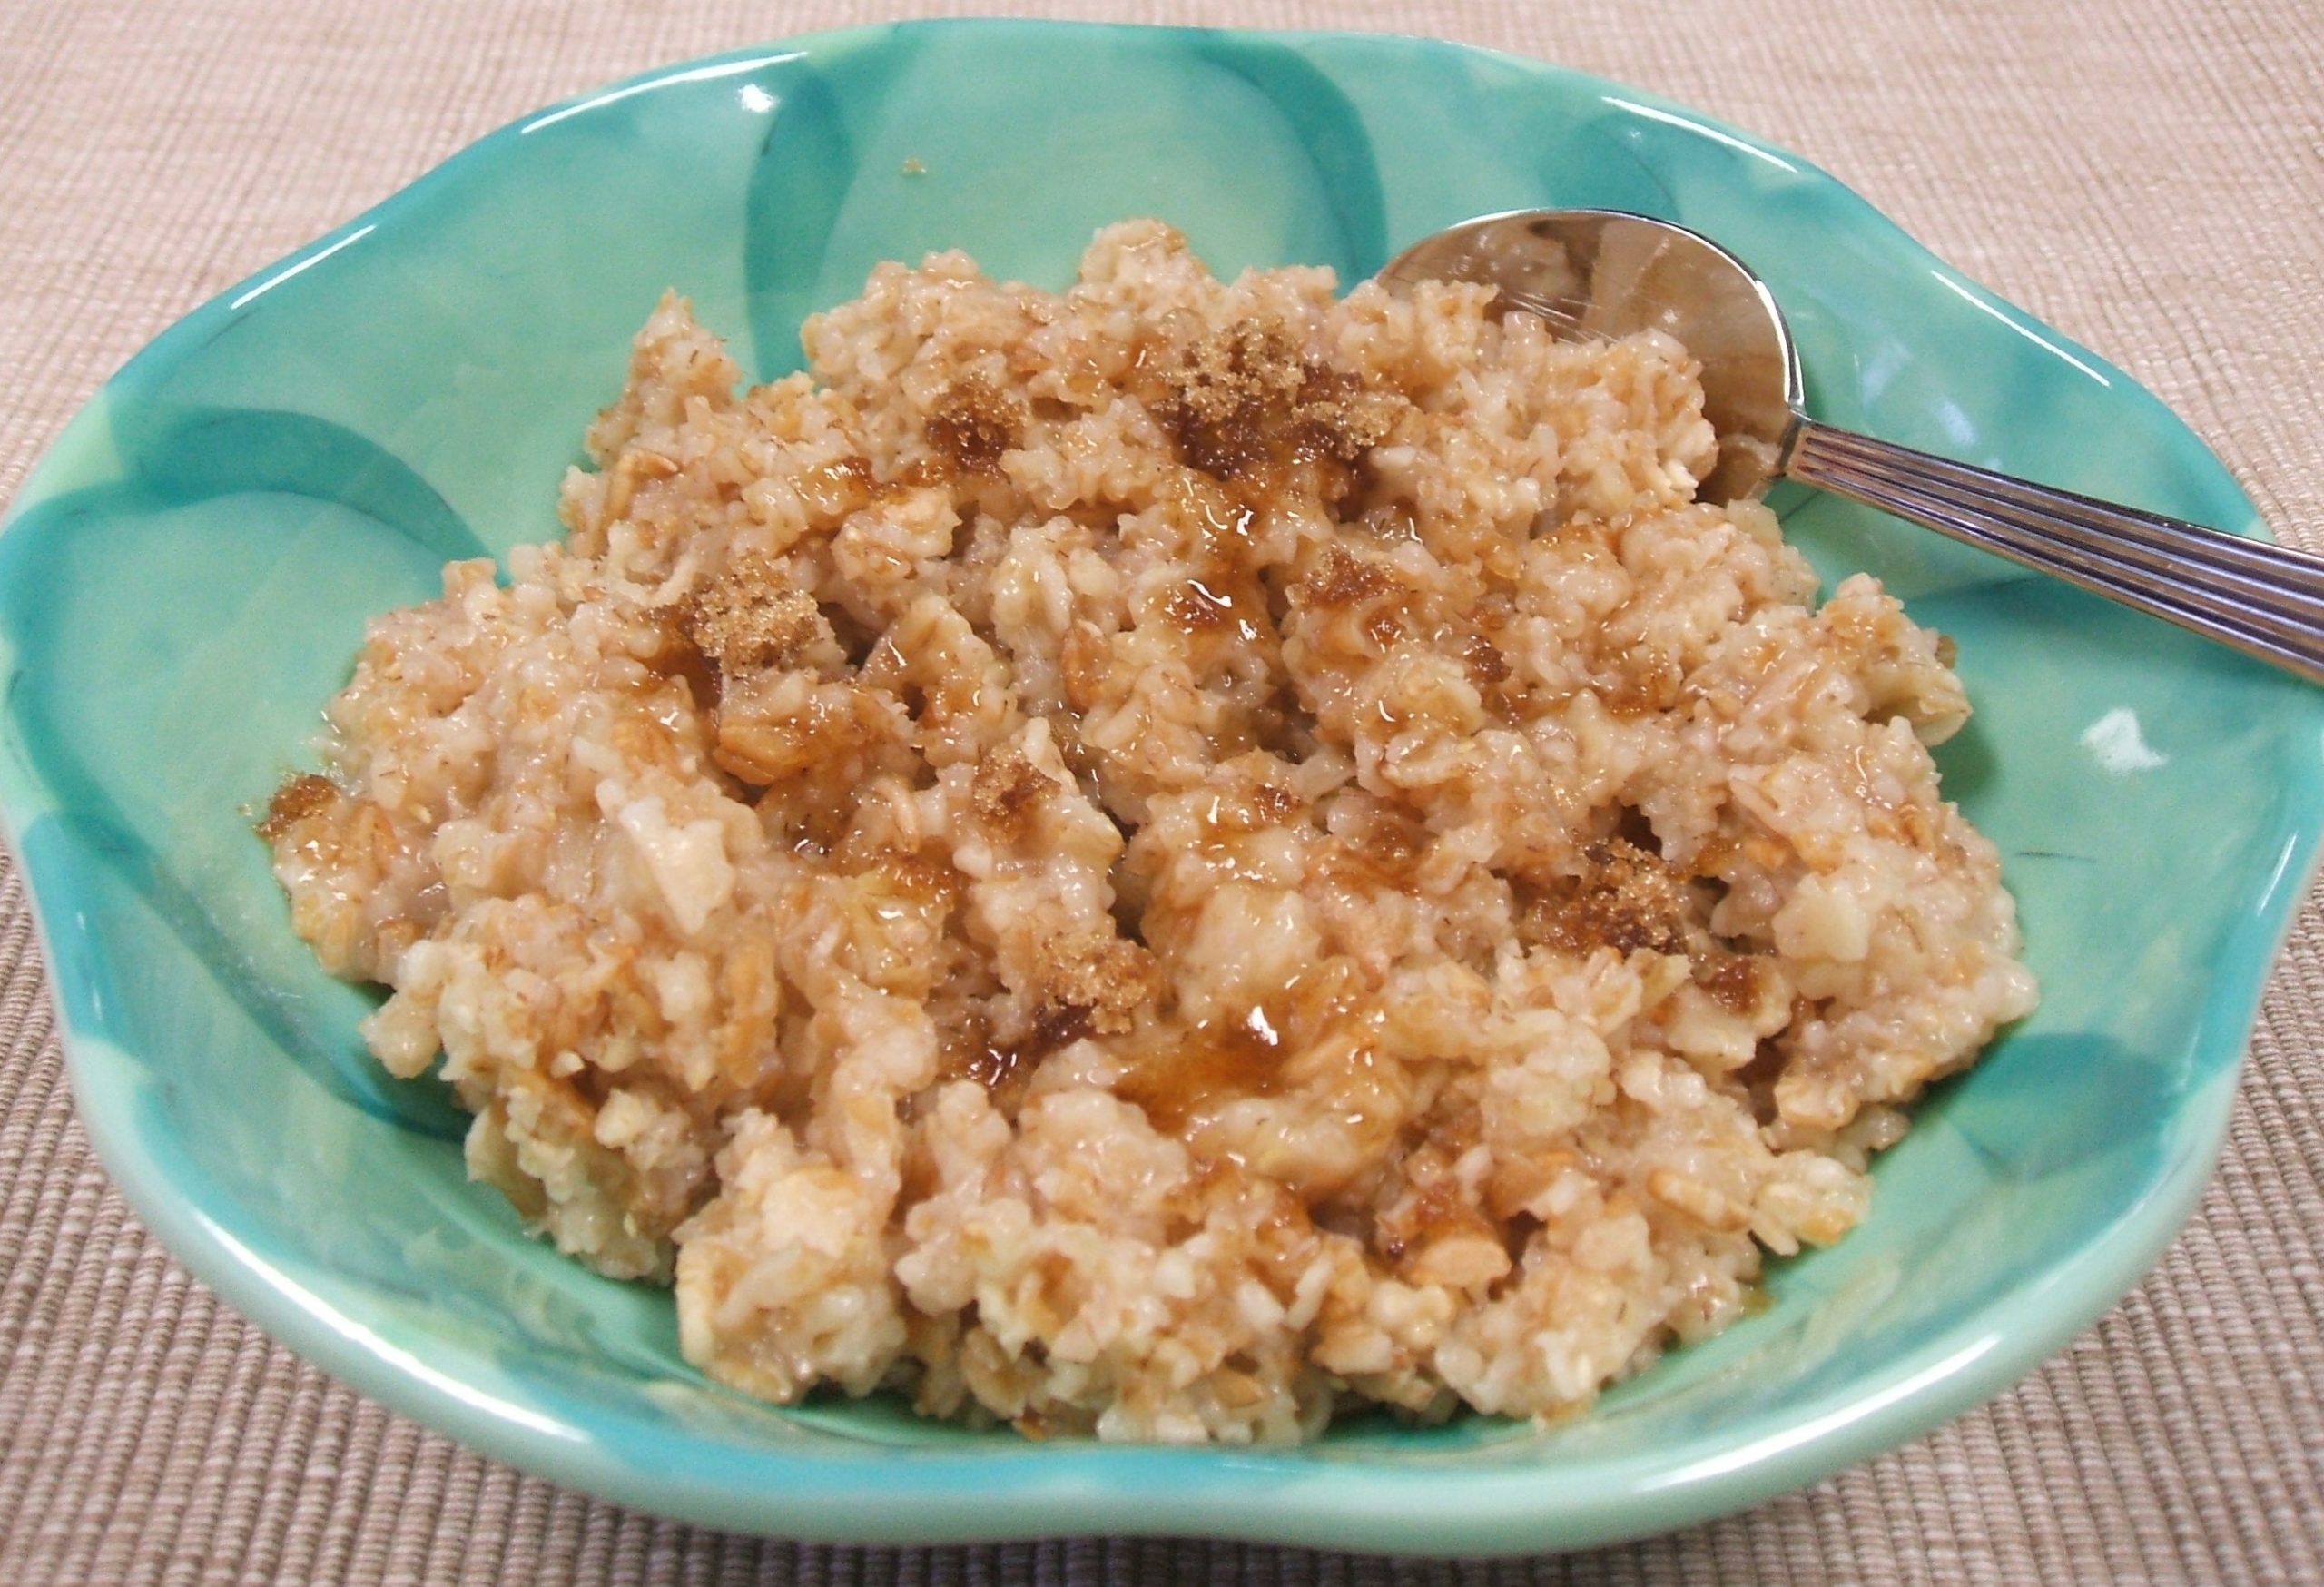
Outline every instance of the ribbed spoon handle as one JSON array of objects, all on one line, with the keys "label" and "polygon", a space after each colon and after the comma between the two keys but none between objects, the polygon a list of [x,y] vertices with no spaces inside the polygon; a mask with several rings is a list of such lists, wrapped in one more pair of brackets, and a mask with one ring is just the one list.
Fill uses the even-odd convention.
[{"label": "ribbed spoon handle", "polygon": [[2310,682],[2324,683],[2324,557],[2053,488],[1804,419],[1791,437],[1782,469],[1790,478],[1843,495],[2189,628],[2292,671]]}]

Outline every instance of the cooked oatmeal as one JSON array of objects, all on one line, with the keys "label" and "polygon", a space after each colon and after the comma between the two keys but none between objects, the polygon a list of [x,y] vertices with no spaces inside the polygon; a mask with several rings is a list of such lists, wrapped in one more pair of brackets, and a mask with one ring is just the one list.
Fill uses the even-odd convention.
[{"label": "cooked oatmeal", "polygon": [[1131,222],[1099,233],[1064,294],[991,282],[958,252],[874,271],[861,298],[805,323],[809,371],[755,388],[677,298],[655,310],[562,498],[566,540],[447,567],[442,599],[378,618],[330,716],[327,772],[286,782],[262,823],[300,932],[331,971],[392,988],[365,1035],[396,1076],[441,1070],[473,1116],[467,1162],[562,1249],[614,1276],[675,1284],[684,1355],[720,1380],[766,1398],[898,1388],[927,1413],[1122,1439],[1293,1441],[1347,1406],[1553,1414],[1744,1310],[1765,1254],[1837,1240],[1866,1211],[1868,1156],[1905,1132],[1902,1105],[2034,1003],[1994,849],[1942,798],[1928,750],[1968,713],[1945,644],[1862,576],[1826,600],[1763,507],[1692,499],[1716,449],[1691,363],[1668,339],[1566,346],[1468,285],[1393,296],[1302,268],[1216,281],[1168,227]]}]

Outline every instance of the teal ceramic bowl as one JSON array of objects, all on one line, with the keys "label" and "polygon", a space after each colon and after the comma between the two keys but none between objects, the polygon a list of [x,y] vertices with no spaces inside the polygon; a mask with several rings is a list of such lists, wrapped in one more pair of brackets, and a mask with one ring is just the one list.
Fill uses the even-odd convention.
[{"label": "teal ceramic bowl", "polygon": [[761,378],[793,367],[801,316],[852,293],[875,261],[963,245],[995,272],[1059,285],[1094,228],[1128,214],[1173,219],[1216,269],[1312,261],[1359,279],[1417,236],[1476,212],[1553,203],[1644,210],[1701,228],[1763,271],[1791,314],[1816,412],[1900,441],[2253,534],[2254,510],[2200,441],[2127,377],[1949,270],[1834,181],[1797,158],[1667,102],[1531,62],[1390,37],[1147,31],[1014,23],[913,25],[803,39],[658,73],[547,111],[484,141],[363,217],[192,313],[114,376],[60,439],[0,531],[0,795],[45,932],[83,1120],[140,1215],[187,1266],[264,1327],[367,1394],[515,1465],[672,1516],[788,1535],[894,1542],[1088,1532],[1187,1533],[1419,1552],[1562,1548],[1669,1528],[1760,1500],[1902,1442],[2001,1389],[2095,1319],[2147,1268],[2194,1205],[2216,1157],[2263,976],[2308,873],[2324,807],[2324,697],[2176,631],[1830,498],[1778,502],[1827,577],[1867,567],[1957,640],[1978,718],[1943,754],[1948,789],[2003,849],[2046,1000],[1970,1075],[1928,1099],[1911,1138],[1882,1161],[1872,1217],[1837,1248],[1775,1267],[1768,1309],[1608,1394],[1596,1412],[1548,1430],[1475,1417],[1423,1432],[1359,1420],[1309,1448],[1261,1453],[1046,1444],[921,1424],[884,1400],[773,1409],[713,1386],[681,1361],[667,1295],[600,1280],[525,1237],[506,1204],[463,1177],[456,1114],[435,1084],[388,1081],[357,1039],[367,996],[323,978],[297,941],[243,814],[303,753],[372,613],[431,595],[441,561],[552,536],[554,488],[659,291],[677,284]]}]

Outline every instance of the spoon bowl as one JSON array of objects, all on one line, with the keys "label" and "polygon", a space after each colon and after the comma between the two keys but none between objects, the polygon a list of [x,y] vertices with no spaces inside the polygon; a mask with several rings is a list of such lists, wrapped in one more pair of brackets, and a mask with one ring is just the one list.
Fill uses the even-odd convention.
[{"label": "spoon bowl", "polygon": [[2021,479],[1824,425],[1807,417],[1797,353],[1774,294],[1744,261],[1700,233],[1667,221],[1616,210],[1543,209],[1481,216],[1425,238],[1387,263],[1377,278],[1394,291],[1435,279],[1494,286],[1494,310],[1536,313],[1568,339],[1614,339],[1652,331],[1676,338],[1699,366],[1705,415],[1720,439],[1718,460],[1697,486],[1700,498],[1719,503],[1758,495],[1782,476],[1846,496],[2230,645],[2317,683],[2324,683],[2324,558]]},{"label": "spoon bowl", "polygon": [[1706,414],[1720,439],[1719,461],[1699,487],[1705,499],[1729,500],[1763,492],[1772,481],[1803,397],[1798,360],[1787,326],[1770,291],[1740,260],[1698,232],[1621,211],[1576,209],[1515,212],[1472,220],[1432,235],[1399,255],[1378,273],[1382,282],[1399,289],[1433,279],[1493,285],[1496,312],[1514,309],[1536,314],[1572,339],[1613,340],[1649,330],[1675,337],[1699,364]]}]

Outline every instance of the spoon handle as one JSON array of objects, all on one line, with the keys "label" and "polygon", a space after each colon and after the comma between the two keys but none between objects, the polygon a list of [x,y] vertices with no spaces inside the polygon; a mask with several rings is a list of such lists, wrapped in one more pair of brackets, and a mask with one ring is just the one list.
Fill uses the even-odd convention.
[{"label": "spoon handle", "polygon": [[2324,683],[2324,557],[2107,503],[1803,419],[1787,442],[1781,470],[1790,478],[1846,496],[2168,620],[2275,664],[2315,683]]}]

